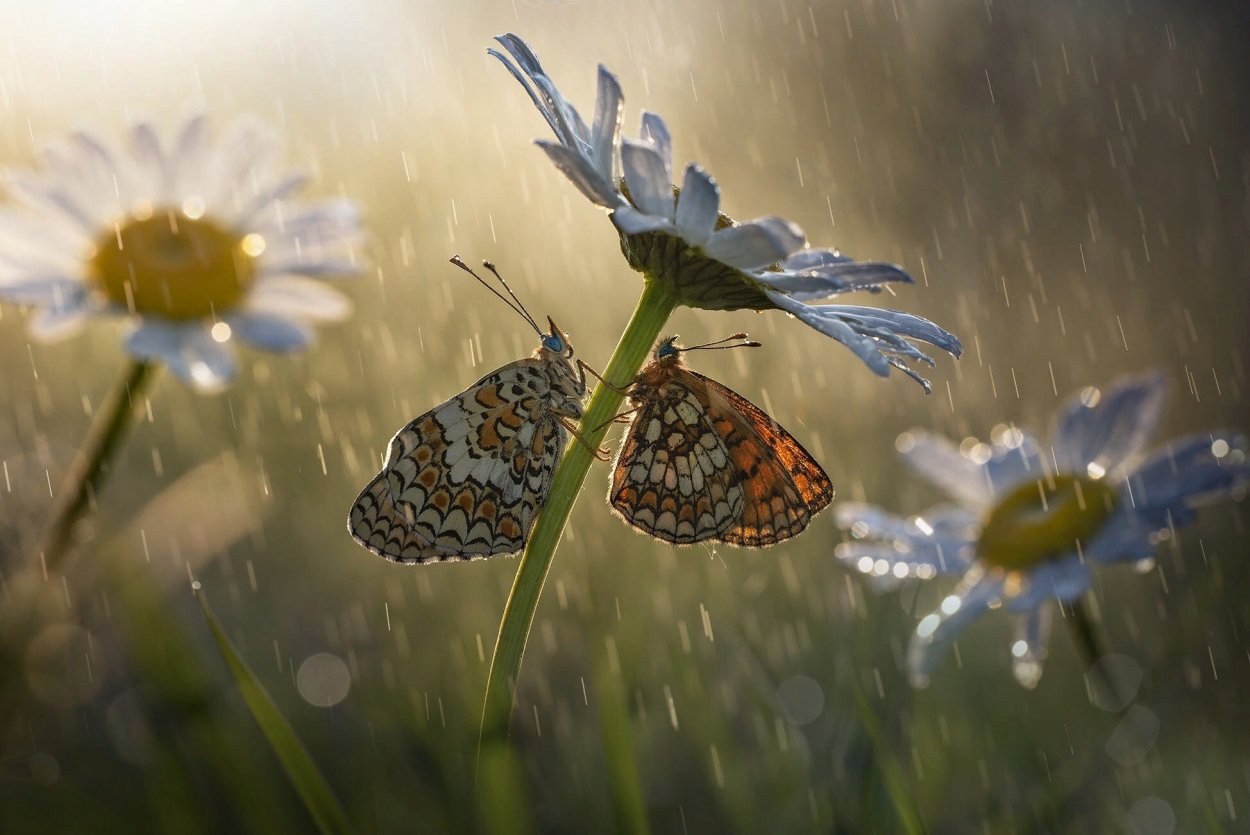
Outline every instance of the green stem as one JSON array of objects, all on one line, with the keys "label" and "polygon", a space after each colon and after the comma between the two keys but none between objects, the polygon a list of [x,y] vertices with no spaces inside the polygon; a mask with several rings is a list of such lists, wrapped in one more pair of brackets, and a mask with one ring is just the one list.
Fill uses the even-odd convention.
[{"label": "green stem", "polygon": [[60,492],[52,519],[46,530],[42,554],[45,571],[56,571],[70,544],[74,525],[89,507],[130,424],[135,401],[154,377],[156,365],[140,360],[133,360],[93,419],[82,449],[76,455]]},{"label": "green stem", "polygon": [[1104,665],[1098,662],[1109,653],[1100,627],[1094,620],[1083,600],[1078,599],[1069,604],[1071,616],[1067,619],[1071,625],[1078,647],[1086,663],[1086,667],[1096,687],[1103,688],[1106,700],[1118,707],[1117,712],[1127,708],[1132,699],[1123,699],[1110,670]]},{"label": "green stem", "polygon": [[[514,691],[525,647],[537,605],[556,547],[593,459],[588,447],[574,440],[568,445],[554,476],[550,495],[530,536],[505,607],[491,663],[485,695],[478,750],[479,760],[484,745],[505,741],[513,709]],[[638,305],[602,376],[616,387],[626,387],[637,374],[679,299],[668,282],[648,280]],[[579,428],[588,443],[597,448],[621,402],[623,395],[600,383],[596,386]]]}]

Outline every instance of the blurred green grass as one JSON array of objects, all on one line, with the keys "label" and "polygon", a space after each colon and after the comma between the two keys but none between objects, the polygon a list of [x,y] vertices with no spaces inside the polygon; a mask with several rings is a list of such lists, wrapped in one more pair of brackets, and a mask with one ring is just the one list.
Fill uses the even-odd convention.
[{"label": "blurred green grass", "polygon": [[[485,51],[491,35],[509,28],[529,38],[562,88],[586,108],[598,61],[621,75],[630,135],[644,106],[669,119],[679,160],[698,159],[717,176],[735,218],[777,213],[800,222],[814,243],[904,264],[920,283],[873,302],[921,312],[964,337],[965,359],[938,362],[932,398],[899,377],[882,382],[826,340],[773,314],[678,312],[672,328],[690,340],[749,329],[767,348],[699,358],[698,368],[748,395],[794,432],[827,467],[840,495],[915,513],[939,496],[906,475],[892,453],[895,435],[915,425],[962,437],[1011,421],[1038,428],[1069,390],[1158,365],[1173,385],[1161,436],[1221,425],[1246,428],[1247,120],[1246,63],[1234,40],[1240,13],[1211,5],[1135,4],[1133,13],[1081,4],[730,4],[486,3],[470,8],[374,1],[349,14],[289,4],[188,13],[179,5],[135,11],[160,38],[110,40],[63,14],[72,4],[10,9],[27,33],[0,70],[2,163],[29,165],[37,145],[81,124],[118,130],[130,114],[251,111],[280,125],[323,194],[347,194],[366,206],[375,271],[349,286],[358,314],[296,359],[246,354],[240,381],[222,397],[202,398],[163,378],[100,500],[96,542],[124,537],[117,560],[88,550],[64,579],[44,583],[29,549],[59,478],[123,359],[109,326],[54,346],[28,346],[18,310],[0,307],[0,615],[5,715],[0,817],[26,831],[292,831],[309,821],[216,657],[185,581],[200,578],[224,624],[362,831],[585,830],[590,823],[628,830],[620,804],[632,769],[652,832],[898,831],[882,763],[897,762],[926,831],[1127,832],[1138,799],[1162,797],[1177,815],[1177,832],[1239,830],[1250,812],[1242,697],[1249,682],[1245,504],[1217,507],[1163,548],[1155,573],[1104,573],[1097,589],[1111,643],[1146,671],[1144,698],[1162,721],[1157,745],[1129,767],[1112,762],[1104,748],[1119,719],[1087,704],[1079,655],[1060,628],[1039,689],[1022,692],[1009,675],[1007,622],[991,616],[971,630],[928,690],[911,692],[899,665],[915,616],[937,603],[938,587],[878,596],[832,563],[838,534],[827,515],[792,544],[762,552],[668,548],[629,533],[605,511],[606,468],[593,470],[547,584],[519,684],[513,749],[500,755],[489,809],[473,799],[474,743],[488,661],[515,560],[405,570],[370,557],[341,530],[347,507],[398,426],[491,369],[533,349],[522,324],[444,261],[452,254],[495,260],[536,314],[551,313],[591,364],[603,363],[639,292],[610,227],[528,143],[546,127]],[[314,653],[333,653],[351,673],[350,693],[334,707],[316,707],[299,694],[299,667]],[[795,674],[817,682],[824,708],[808,725],[789,722],[777,689]],[[860,691],[881,725],[871,734],[855,701]],[[189,490],[181,479],[217,461]]]}]

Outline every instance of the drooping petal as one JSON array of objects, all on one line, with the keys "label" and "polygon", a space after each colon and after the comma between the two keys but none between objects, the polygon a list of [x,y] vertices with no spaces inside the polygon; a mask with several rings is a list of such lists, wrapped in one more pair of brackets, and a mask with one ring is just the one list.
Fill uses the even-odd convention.
[{"label": "drooping petal", "polygon": [[235,313],[226,318],[234,335],[243,341],[263,350],[279,353],[289,353],[303,349],[309,346],[313,340],[314,334],[313,329],[306,324],[295,319],[268,313],[262,313],[251,310],[244,310]]},{"label": "drooping petal", "polygon": [[1054,604],[1045,601],[1035,609],[1019,617],[1016,622],[1015,637],[1011,649],[1013,675],[1020,684],[1029,690],[1035,688],[1041,678],[1044,662],[1048,653],[1048,644],[1054,616]]},{"label": "drooping petal", "polygon": [[840,342],[848,347],[875,373],[883,377],[887,376],[891,366],[876,340],[857,334],[846,322],[835,316],[827,315],[820,306],[811,306],[792,299],[786,294],[770,290],[765,293],[779,308],[791,314],[814,329]]},{"label": "drooping petal", "polygon": [[910,680],[914,687],[925,687],[946,651],[964,629],[1000,599],[1004,578],[1000,572],[987,572],[975,566],[963,578],[953,593],[942,601],[938,610],[921,620],[908,647],[907,657]]},{"label": "drooping petal", "polygon": [[803,247],[806,241],[803,231],[795,224],[780,217],[765,217],[735,226],[722,229],[713,233],[704,248],[708,255],[731,266],[741,269],[753,269],[770,265],[785,259]]},{"label": "drooping petal", "polygon": [[977,529],[975,516],[962,509],[937,509],[922,516],[903,519],[869,505],[845,504],[838,507],[837,519],[839,526],[849,530],[858,539],[868,540],[840,544],[835,551],[836,557],[862,573],[904,579],[910,577],[930,578],[938,574],[963,572],[972,564]]},{"label": "drooping petal", "polygon": [[625,204],[625,200],[616,189],[605,179],[599,173],[586,157],[568,149],[563,145],[543,140],[537,140],[535,144],[542,148],[560,171],[564,173],[583,194],[589,200],[597,205],[610,209],[614,209]]},{"label": "drooping petal", "polygon": [[1083,392],[1072,399],[1061,413],[1054,435],[1054,450],[1061,469],[1097,477],[1115,470],[1143,449],[1156,428],[1162,413],[1165,395],[1165,382],[1159,373],[1119,382],[1097,399],[1091,398],[1092,392]]},{"label": "drooping petal", "polygon": [[703,246],[711,235],[719,216],[720,190],[712,178],[702,167],[692,163],[686,168],[680,193],[677,200],[675,217],[676,229],[681,238],[693,246]]},{"label": "drooping petal", "polygon": [[663,159],[650,143],[627,139],[623,139],[621,147],[623,170],[631,201],[640,211],[672,221],[674,214],[674,199],[670,178]]},{"label": "drooping petal", "polygon": [[755,274],[758,280],[801,301],[810,301],[845,293],[863,290],[876,293],[886,283],[914,283],[914,279],[899,267],[883,263],[846,261],[819,266],[795,269],[787,265],[798,256],[793,256],[781,264],[783,272],[762,271]]},{"label": "drooping petal", "polygon": [[962,346],[959,339],[949,332],[923,317],[888,309],[845,305],[829,305],[831,311],[846,319],[852,319],[862,323],[867,327],[886,329],[901,336],[929,343],[958,358],[962,353]]}]

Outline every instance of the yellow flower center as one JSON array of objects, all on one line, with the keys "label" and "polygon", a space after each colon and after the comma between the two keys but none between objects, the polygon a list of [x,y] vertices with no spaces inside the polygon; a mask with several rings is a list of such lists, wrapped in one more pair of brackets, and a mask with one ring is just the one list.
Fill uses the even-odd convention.
[{"label": "yellow flower center", "polygon": [[212,316],[237,304],[255,277],[255,257],[263,251],[264,241],[257,235],[241,236],[209,219],[191,218],[176,209],[152,212],[137,212],[98,241],[90,265],[93,276],[109,299],[134,311],[183,320]]},{"label": "yellow flower center", "polygon": [[990,565],[1011,570],[1026,569],[1075,550],[1078,542],[1088,542],[1115,510],[1117,492],[1102,480],[1062,475],[1048,481],[1032,482],[1019,486],[992,509],[983,526],[978,547],[980,559]]}]

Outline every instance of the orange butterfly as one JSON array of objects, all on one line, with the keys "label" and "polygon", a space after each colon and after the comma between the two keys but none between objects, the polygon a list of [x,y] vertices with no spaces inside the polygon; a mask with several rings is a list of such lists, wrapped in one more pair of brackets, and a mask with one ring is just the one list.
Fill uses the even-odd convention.
[{"label": "orange butterfly", "polygon": [[660,341],[651,361],[638,375],[627,392],[633,408],[617,418],[633,415],[615,461],[609,498],[611,509],[633,527],[664,541],[682,545],[709,540],[750,547],[765,547],[795,536],[833,499],[834,491],[824,470],[786,430],[747,399],[712,379],[687,369],[680,356],[685,350],[759,346],[758,342],[723,343],[747,338],[743,333],[715,342],[683,349],[673,336]]}]

